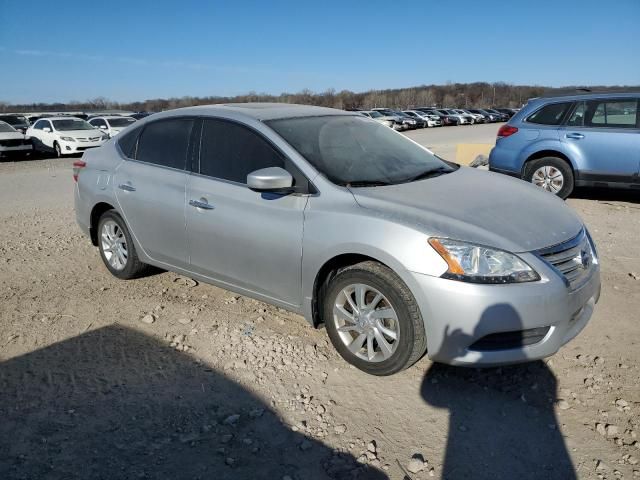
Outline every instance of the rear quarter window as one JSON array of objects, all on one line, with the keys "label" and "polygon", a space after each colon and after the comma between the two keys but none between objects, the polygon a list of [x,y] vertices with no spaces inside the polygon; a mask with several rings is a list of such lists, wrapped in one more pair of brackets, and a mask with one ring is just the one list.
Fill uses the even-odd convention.
[{"label": "rear quarter window", "polygon": [[119,135],[117,142],[120,149],[124,155],[128,158],[135,159],[137,144],[141,128],[137,128],[127,133]]},{"label": "rear quarter window", "polygon": [[545,125],[560,125],[573,102],[562,102],[560,103],[556,103],[548,104],[539,109],[528,117],[527,117],[526,121],[530,123]]}]

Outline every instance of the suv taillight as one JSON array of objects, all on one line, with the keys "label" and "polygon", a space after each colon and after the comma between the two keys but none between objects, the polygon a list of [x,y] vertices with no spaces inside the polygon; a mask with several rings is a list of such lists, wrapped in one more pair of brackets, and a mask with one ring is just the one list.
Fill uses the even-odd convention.
[{"label": "suv taillight", "polygon": [[510,136],[518,132],[518,128],[508,125],[502,125],[498,131],[497,136],[500,138],[502,138]]},{"label": "suv taillight", "polygon": [[78,176],[82,168],[86,167],[86,162],[81,160],[78,160],[73,163],[73,178],[76,183],[78,180]]}]

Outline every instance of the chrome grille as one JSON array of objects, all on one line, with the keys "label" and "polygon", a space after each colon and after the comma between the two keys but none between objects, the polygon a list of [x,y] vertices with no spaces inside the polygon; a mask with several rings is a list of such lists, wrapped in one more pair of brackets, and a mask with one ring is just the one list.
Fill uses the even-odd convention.
[{"label": "chrome grille", "polygon": [[572,289],[576,288],[582,284],[588,277],[594,263],[591,247],[587,235],[583,229],[575,238],[561,244],[537,251],[538,256],[549,264],[565,279],[565,283]]}]

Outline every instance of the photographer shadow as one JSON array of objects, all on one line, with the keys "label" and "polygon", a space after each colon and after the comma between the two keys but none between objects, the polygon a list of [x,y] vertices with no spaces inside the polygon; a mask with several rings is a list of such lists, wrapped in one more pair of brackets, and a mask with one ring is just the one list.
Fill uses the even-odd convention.
[{"label": "photographer shadow", "polygon": [[292,430],[262,400],[240,385],[192,357],[135,330],[115,325],[93,331],[0,363],[0,476],[2,480],[25,479],[217,479],[281,479],[288,475],[292,480],[317,479],[388,478],[381,471],[360,464],[349,454],[336,452],[322,443]]},{"label": "photographer shadow", "polygon": [[[421,386],[421,396],[429,405],[449,410],[449,428],[443,467],[442,478],[447,480],[470,479],[548,479],[571,480],[577,477],[554,412],[554,404],[557,398],[557,379],[544,362],[536,361],[507,367],[478,369],[451,366],[435,363],[428,370]],[[483,332],[483,327],[499,318],[521,319],[514,308],[506,304],[498,304],[486,310],[475,330]],[[462,355],[475,337],[458,330],[447,334],[447,341],[459,347],[458,355]]]}]

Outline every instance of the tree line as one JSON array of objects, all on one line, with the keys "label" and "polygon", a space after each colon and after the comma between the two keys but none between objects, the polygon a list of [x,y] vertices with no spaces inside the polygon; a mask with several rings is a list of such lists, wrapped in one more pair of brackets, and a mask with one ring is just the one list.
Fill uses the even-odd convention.
[{"label": "tree line", "polygon": [[[164,110],[197,105],[224,103],[253,102],[276,102],[305,104],[344,109],[368,109],[378,107],[387,107],[397,109],[404,109],[429,106],[459,108],[483,108],[500,107],[517,108],[526,103],[528,99],[554,93],[574,92],[585,87],[574,86],[558,88],[539,86],[513,85],[502,82],[493,83],[476,82],[474,83],[449,83],[445,85],[423,85],[414,87],[367,91],[358,93],[347,90],[338,91],[330,89],[320,93],[305,89],[297,93],[282,93],[278,95],[252,92],[244,95],[232,96],[212,96],[200,97],[186,96],[179,98],[155,99],[132,102],[117,102],[101,97],[86,101],[74,101],[66,103],[46,103],[12,104],[0,101],[0,111],[7,112],[51,111],[95,111],[117,109],[121,110],[159,112]],[[638,90],[638,87],[618,86],[591,86],[589,90],[598,91],[615,90],[620,91]]]}]

